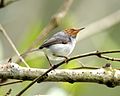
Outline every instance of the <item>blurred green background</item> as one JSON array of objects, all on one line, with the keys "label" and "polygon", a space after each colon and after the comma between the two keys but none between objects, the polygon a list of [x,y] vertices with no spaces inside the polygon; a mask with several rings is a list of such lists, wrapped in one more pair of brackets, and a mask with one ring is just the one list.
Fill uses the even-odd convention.
[{"label": "blurred green background", "polygon": [[[18,1],[11,4],[1,9],[0,10],[0,22],[4,27],[8,34],[10,36],[20,53],[23,53],[32,43],[40,33],[45,26],[47,25],[50,20],[51,17],[57,10],[63,4],[64,0],[18,0]],[[106,17],[120,10],[120,0],[74,0],[72,5],[66,16],[62,20],[59,27],[54,30],[50,33],[48,34],[48,38],[49,37],[56,32],[65,29],[63,28],[74,27],[85,27]],[[76,83],[72,84],[59,82],[60,83],[48,82],[44,82],[40,84],[35,84],[28,90],[27,90],[23,96],[31,96],[35,95],[40,94],[55,96],[110,96],[120,96],[120,88],[118,87],[113,88],[109,88],[104,85],[87,83]],[[99,51],[108,50],[116,50],[120,48],[119,41],[120,43],[120,37],[119,39],[120,33],[120,25],[119,21],[111,27],[95,33],[89,36],[84,37],[84,39],[78,39],[77,45],[76,46],[73,52],[70,56],[70,57],[84,53],[92,51],[101,50]],[[49,66],[47,61],[44,55],[40,55],[39,52],[34,52],[36,53],[31,53],[26,59],[26,60],[31,67],[44,68],[48,68]],[[5,38],[1,32],[0,34],[0,61],[1,61],[5,62],[6,58],[8,58],[16,55],[10,45]],[[95,66],[100,67],[107,63],[111,63],[114,68],[120,68],[119,62],[113,62],[97,58],[98,57],[89,57],[80,59],[78,59],[82,62],[87,66]],[[21,90],[28,84],[31,83],[26,81],[27,82],[16,84],[0,87],[0,96],[3,96],[11,87],[12,91],[12,96],[13,96]],[[69,64],[61,66],[61,68],[70,68],[80,66],[80,65],[77,59],[73,61],[69,62]],[[109,56],[116,57],[120,57],[119,54],[112,54]],[[82,37],[82,32],[81,34],[78,38]],[[99,30],[99,26],[97,26],[96,29],[98,28]],[[108,23],[111,21],[107,22]],[[39,41],[42,42],[44,41]]]}]

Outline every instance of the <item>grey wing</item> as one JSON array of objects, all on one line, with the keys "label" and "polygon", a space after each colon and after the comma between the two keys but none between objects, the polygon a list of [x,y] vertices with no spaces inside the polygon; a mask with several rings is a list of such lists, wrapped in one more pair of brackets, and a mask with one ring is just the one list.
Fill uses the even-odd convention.
[{"label": "grey wing", "polygon": [[54,35],[54,36],[43,43],[39,48],[40,49],[45,48],[43,47],[48,47],[55,44],[66,44],[70,41],[72,40],[69,38],[70,37],[64,34],[59,34],[60,32],[59,33]]}]

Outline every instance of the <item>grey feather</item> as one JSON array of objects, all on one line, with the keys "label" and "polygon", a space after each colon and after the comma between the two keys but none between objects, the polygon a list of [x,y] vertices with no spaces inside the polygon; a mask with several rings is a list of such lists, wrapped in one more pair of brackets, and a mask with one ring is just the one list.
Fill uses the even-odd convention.
[{"label": "grey feather", "polygon": [[40,49],[45,48],[43,47],[48,47],[55,44],[66,44],[71,41],[71,38],[68,36],[69,35],[64,32],[59,32],[55,34],[51,37],[51,38],[45,41],[39,48]]}]

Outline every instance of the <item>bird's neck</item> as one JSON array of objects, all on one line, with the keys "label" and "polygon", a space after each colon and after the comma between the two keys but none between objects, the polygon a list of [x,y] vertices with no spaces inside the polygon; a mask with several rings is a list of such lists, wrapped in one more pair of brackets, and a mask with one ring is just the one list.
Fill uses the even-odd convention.
[{"label": "bird's neck", "polygon": [[72,43],[76,43],[76,37],[70,37]]}]

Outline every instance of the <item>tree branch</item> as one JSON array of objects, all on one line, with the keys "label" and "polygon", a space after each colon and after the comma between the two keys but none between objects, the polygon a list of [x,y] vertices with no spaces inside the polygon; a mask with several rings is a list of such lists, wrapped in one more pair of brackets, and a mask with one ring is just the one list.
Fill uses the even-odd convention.
[{"label": "tree branch", "polygon": [[[47,78],[43,81],[46,82],[46,81],[55,82],[67,82],[71,83],[78,82],[89,82],[103,84],[108,85],[106,86],[111,87],[120,86],[120,70],[118,69],[114,69],[109,65],[111,64],[107,64],[102,68],[98,68],[84,67],[86,68],[82,67],[80,68],[82,69],[57,69],[53,70],[47,74]],[[48,69],[44,69],[30,68],[21,67],[18,65],[14,63],[8,63],[10,64],[5,64],[1,66],[0,64],[0,78],[18,79],[21,80],[30,80],[30,81],[35,79],[36,78],[40,75],[44,74]],[[39,80],[38,81],[39,83]]]},{"label": "tree branch", "polygon": [[114,58],[102,55],[103,54],[107,54],[116,53],[120,53],[120,50],[116,50],[104,51],[97,51],[99,50],[96,51],[87,53],[77,56],[71,58],[67,60],[69,61],[75,59],[86,57],[92,56],[96,56],[100,58],[101,58],[112,61],[119,61],[120,63],[120,58]]},{"label": "tree branch", "polygon": [[[0,78],[9,78],[28,80],[33,80],[30,84],[17,94],[17,96],[20,96],[22,94],[30,87],[36,82],[39,82],[40,83],[47,80],[51,81],[48,79],[49,77],[50,76],[54,76],[55,71],[54,73],[53,69],[54,70],[56,71],[59,66],[63,65],[66,61],[66,60],[58,64],[52,66],[51,68],[47,69],[36,69],[20,67],[18,64],[9,62],[6,64],[1,64],[0,67]],[[67,60],[67,62],[75,59],[91,56],[96,56],[100,58],[101,59],[102,54],[119,53],[120,53],[120,50],[116,50],[114,51],[98,51],[87,53],[77,56],[71,58]],[[119,71],[118,69],[114,69],[107,65],[109,65],[108,63],[102,70],[104,69],[104,71],[109,73],[110,70],[111,75],[107,77],[109,77],[113,75],[113,78],[117,75],[117,77],[120,77],[119,76]],[[85,67],[83,67],[79,70],[83,70],[83,71],[81,74],[85,72],[86,72],[90,71],[92,68],[93,74],[94,76],[94,72],[96,72],[98,75],[98,71],[95,71],[97,69],[101,72],[101,68],[97,68]],[[112,87],[119,85],[119,79],[120,78],[117,78],[118,80],[117,82],[115,81],[115,84],[117,83],[117,85],[115,85],[110,83],[112,82],[108,80],[116,80],[116,79],[112,79],[112,76],[111,78],[107,80],[110,82],[105,83],[107,86]],[[72,81],[77,82],[79,81],[74,81],[74,79],[69,78],[69,81],[68,78],[66,82],[74,82]],[[110,59],[108,58],[110,57],[102,57],[103,58],[109,60],[111,60],[111,56]],[[63,73],[66,73],[62,71],[61,75],[65,76],[63,75],[66,75]],[[72,72],[71,75],[73,75],[74,71],[70,70]],[[110,75],[105,73],[104,72],[105,76]],[[96,78],[94,82],[98,82],[100,80],[96,81]],[[115,60],[116,62],[116,59],[112,59],[112,61]],[[56,74],[57,76],[60,71],[57,71],[59,72]],[[114,73],[118,73],[116,74],[114,76]],[[62,81],[66,80],[66,78],[63,80]],[[49,75],[49,74],[53,74],[53,75]],[[70,73],[65,74],[67,75]],[[90,74],[92,74],[91,71]],[[87,71],[84,70],[89,70]],[[88,79],[88,77],[87,80],[90,80]],[[86,79],[82,79],[85,80],[86,80]],[[101,82],[104,84],[102,81]],[[107,71],[106,69],[107,67]],[[66,71],[65,69],[64,71]],[[40,74],[39,72],[40,70]],[[100,72],[99,74],[101,74]],[[67,77],[69,77],[68,75]],[[54,77],[50,77],[52,78]],[[87,81],[85,81],[87,82],[89,81]],[[90,82],[92,82],[91,80]]]},{"label": "tree branch", "polygon": [[115,58],[103,55],[98,55],[99,58],[101,58],[112,61],[116,61],[120,62],[120,58]]},{"label": "tree branch", "polygon": [[[116,51],[104,51],[100,52],[98,51],[84,54],[79,56],[73,57],[67,60],[68,61],[65,60],[62,62],[58,64],[54,65],[46,71],[41,75],[41,74],[36,78],[29,84],[27,85],[29,86],[27,86],[16,95],[16,96],[20,96],[22,94],[35,83],[39,81],[39,83],[43,82],[48,76],[48,72],[49,73],[53,70],[57,69],[57,68],[65,63],[74,59],[76,59],[90,56],[98,56],[102,54],[116,53],[119,53],[120,51],[118,50]],[[105,59],[105,58],[104,57],[104,59]]]}]

